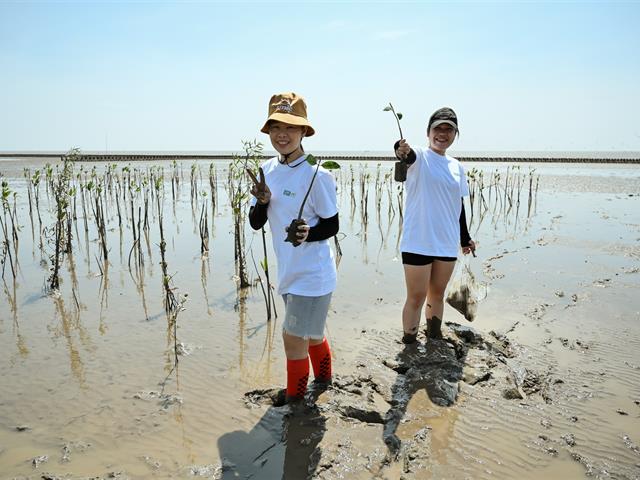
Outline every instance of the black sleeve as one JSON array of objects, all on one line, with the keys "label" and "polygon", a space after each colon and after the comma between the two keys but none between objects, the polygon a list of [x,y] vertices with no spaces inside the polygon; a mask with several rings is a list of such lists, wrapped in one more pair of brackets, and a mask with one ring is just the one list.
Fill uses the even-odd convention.
[{"label": "black sleeve", "polygon": [[339,214],[337,213],[333,217],[327,218],[320,218],[317,224],[309,229],[309,233],[305,242],[310,242],[324,240],[332,237],[338,233],[339,229]]},{"label": "black sleeve", "polygon": [[468,246],[471,239],[468,231],[464,204],[464,200],[462,198],[462,206],[459,220],[460,226],[460,243],[462,247]]},{"label": "black sleeve", "polygon": [[251,207],[249,213],[249,219],[251,227],[255,230],[261,229],[266,223],[268,218],[267,215],[268,204],[263,205],[257,202],[256,205]]},{"label": "black sleeve", "polygon": [[[413,164],[416,160],[416,155],[414,150],[410,148],[410,151],[406,159],[402,160],[398,159],[401,161],[409,165]],[[399,146],[399,139],[394,145],[394,154],[395,152]]]}]

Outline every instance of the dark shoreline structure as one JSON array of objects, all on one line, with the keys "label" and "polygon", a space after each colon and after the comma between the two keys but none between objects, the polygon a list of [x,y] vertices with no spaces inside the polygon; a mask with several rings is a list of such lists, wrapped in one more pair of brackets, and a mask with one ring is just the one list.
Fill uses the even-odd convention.
[{"label": "dark shoreline structure", "polygon": [[[553,152],[544,153],[530,152],[530,156],[525,152],[518,152],[519,156],[512,156],[505,153],[490,153],[479,155],[467,155],[462,152],[454,155],[457,159],[464,162],[512,162],[535,163],[600,163],[623,164],[640,164],[640,152],[588,152],[591,156],[580,156],[581,151],[567,157],[565,152],[558,152],[556,157]],[[193,160],[231,160],[234,153],[147,153],[129,152],[107,153],[88,153],[81,153],[76,160],[90,162],[115,162]],[[395,161],[395,157],[388,155],[378,155],[365,152],[359,154],[332,154],[328,153],[314,155],[322,160],[353,161]],[[49,159],[63,160],[67,153],[55,152],[0,152],[0,159]],[[265,154],[263,158],[269,158],[273,155]]]}]

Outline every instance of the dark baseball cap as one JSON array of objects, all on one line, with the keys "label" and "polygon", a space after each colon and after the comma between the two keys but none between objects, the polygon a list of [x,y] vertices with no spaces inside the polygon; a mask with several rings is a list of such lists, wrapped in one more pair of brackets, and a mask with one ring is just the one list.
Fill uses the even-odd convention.
[{"label": "dark baseball cap", "polygon": [[457,116],[453,109],[446,107],[442,107],[434,112],[431,116],[429,120],[428,127],[427,131],[429,132],[431,128],[443,124],[448,124],[458,130],[458,123]]}]

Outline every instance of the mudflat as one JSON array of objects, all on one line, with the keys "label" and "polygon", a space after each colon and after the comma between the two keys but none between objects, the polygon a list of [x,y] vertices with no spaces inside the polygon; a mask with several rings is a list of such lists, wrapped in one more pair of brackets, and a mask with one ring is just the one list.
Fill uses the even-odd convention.
[{"label": "mudflat", "polygon": [[[0,322],[0,464],[1,478],[251,478],[270,479],[585,478],[638,478],[640,464],[640,174],[634,165],[466,163],[474,193],[470,232],[478,244],[477,257],[463,259],[476,281],[474,323],[447,305],[443,340],[427,340],[421,330],[417,344],[407,347],[400,342],[404,283],[398,243],[401,223],[402,186],[392,180],[392,163],[344,163],[336,174],[341,218],[339,278],[328,321],[328,335],[334,354],[334,382],[329,386],[312,385],[303,405],[273,405],[286,376],[278,317],[268,321],[258,274],[263,255],[261,234],[245,226],[249,288],[238,289],[226,162],[209,163],[108,165],[76,163],[71,252],[64,254],[58,291],[47,289],[55,248],[55,202],[44,161],[1,161],[0,172],[9,190],[2,224],[9,226],[5,241]],[[184,304],[173,325],[165,312],[160,250],[158,197],[161,201],[166,265],[174,295]],[[106,227],[102,238],[94,216],[95,192],[80,188],[93,178],[100,181]],[[203,208],[208,222],[208,254],[201,254],[201,223]],[[146,182],[152,169],[163,185],[156,191]],[[272,280],[276,269],[266,233]],[[33,176],[40,170],[37,203]],[[102,259],[101,241],[107,243],[108,261]],[[284,311],[281,299],[276,297],[276,314]],[[12,217],[18,229],[12,237]]]}]

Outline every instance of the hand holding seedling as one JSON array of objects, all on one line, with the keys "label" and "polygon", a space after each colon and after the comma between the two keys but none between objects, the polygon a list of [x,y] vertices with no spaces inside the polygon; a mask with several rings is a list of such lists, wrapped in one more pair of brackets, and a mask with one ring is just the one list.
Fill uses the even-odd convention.
[{"label": "hand holding seedling", "polygon": [[407,170],[407,164],[401,160],[406,160],[410,152],[410,148],[404,139],[404,138],[400,124],[400,119],[402,119],[402,113],[396,112],[392,104],[390,103],[382,111],[391,111],[395,117],[399,132],[401,148],[396,149],[395,154],[400,161],[395,162],[394,169],[394,178],[396,181],[403,182],[406,180]]},{"label": "hand holding seedling", "polygon": [[286,227],[287,236],[285,240],[286,242],[290,242],[295,248],[307,240],[310,228],[306,223],[305,219],[294,219],[288,227]]},{"label": "hand holding seedling", "polygon": [[259,175],[260,179],[258,180],[251,170],[247,168],[246,170],[248,174],[253,182],[253,185],[250,192],[257,200],[261,205],[265,205],[269,203],[271,198],[271,192],[269,188],[266,184],[264,173],[262,168],[260,166],[259,171]]},{"label": "hand holding seedling", "polygon": [[315,171],[312,178],[306,193],[300,206],[297,218],[293,219],[290,224],[286,229],[287,235],[285,242],[290,242],[295,248],[306,240],[310,228],[302,217],[303,210],[320,167],[320,161],[310,154],[306,157],[306,161],[312,165],[316,165]]},{"label": "hand holding seedling", "polygon": [[406,159],[409,154],[411,150],[411,148],[405,139],[401,139],[399,142],[399,145],[395,152],[397,158],[398,158],[402,160]]}]

